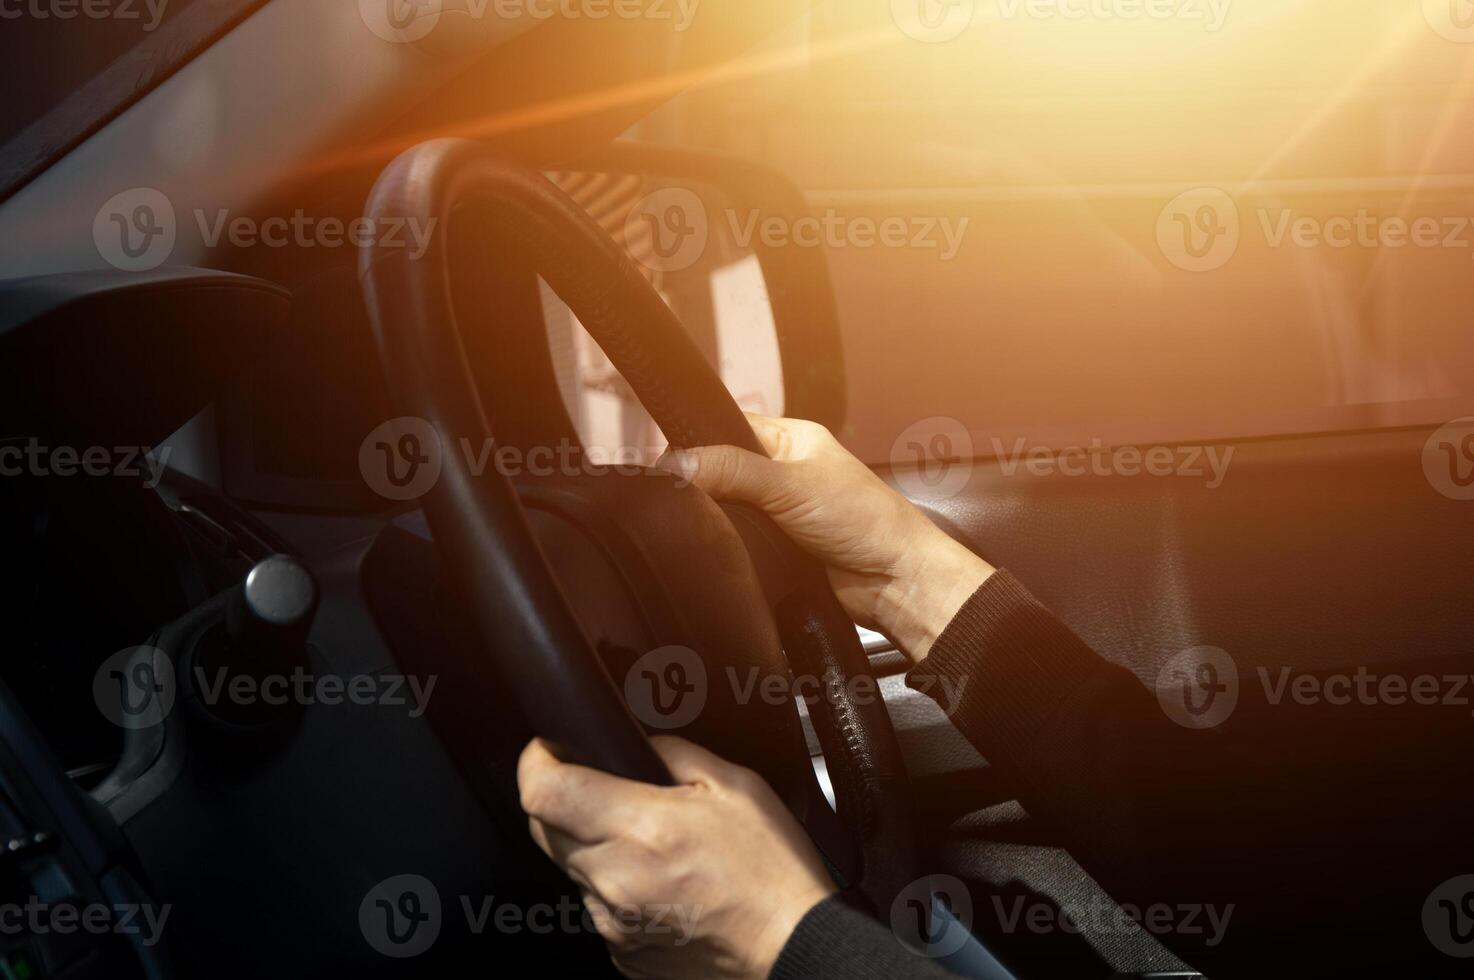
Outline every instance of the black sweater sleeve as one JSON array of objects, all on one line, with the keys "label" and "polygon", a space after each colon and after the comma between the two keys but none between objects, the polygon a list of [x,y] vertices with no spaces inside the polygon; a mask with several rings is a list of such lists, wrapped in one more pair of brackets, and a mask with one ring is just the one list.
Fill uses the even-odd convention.
[{"label": "black sweater sleeve", "polygon": [[[952,701],[952,721],[1011,785],[1019,801],[1123,907],[1167,910],[1173,926],[1157,938],[1210,976],[1265,975],[1265,948],[1276,949],[1272,971],[1285,975],[1298,966],[1320,973],[1339,963],[1362,969],[1384,952],[1420,957],[1434,951],[1420,928],[1419,913],[1428,891],[1474,858],[1458,815],[1470,812],[1470,756],[1449,752],[1450,743],[1468,745],[1468,707],[1447,709],[1353,698],[1350,703],[1300,703],[1286,692],[1284,670],[1254,671],[1238,683],[1231,712],[1200,728],[1178,722],[1143,679],[1097,655],[1006,571],[998,571],[969,599],[923,661],[907,675],[912,687]],[[903,950],[884,927],[848,910],[826,910],[797,930],[783,961],[811,966],[865,936],[866,960],[882,965],[884,976],[923,977],[938,969]],[[1424,846],[1406,847],[1410,830]],[[868,947],[888,943],[890,956]],[[849,976],[878,975],[855,968]]]},{"label": "black sweater sleeve", "polygon": [[841,897],[834,896],[816,905],[800,922],[782,952],[770,976],[771,980],[954,980],[955,975],[928,960],[907,951],[884,926],[868,915],[845,903]]}]

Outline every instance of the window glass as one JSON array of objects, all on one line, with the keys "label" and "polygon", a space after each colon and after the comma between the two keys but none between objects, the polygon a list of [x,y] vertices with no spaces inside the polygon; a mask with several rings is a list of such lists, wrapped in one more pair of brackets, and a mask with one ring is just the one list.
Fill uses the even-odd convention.
[{"label": "window glass", "polygon": [[[768,414],[783,414],[783,377],[776,330],[761,268],[755,255],[709,215],[725,209],[724,196],[713,187],[677,185],[634,177],[564,173],[553,176],[630,252],[642,272],[668,304],[744,410]],[[568,410],[591,457],[612,462],[653,462],[666,447],[665,439],[623,378],[566,305],[543,283],[542,298],[554,360]]]},{"label": "window glass", "polygon": [[935,415],[955,419],[982,455],[1021,438],[1046,446],[1216,439],[1424,424],[1470,413],[1474,369],[1474,122],[1474,27],[1456,16],[1461,4],[1320,0],[1184,0],[1178,3],[968,0],[863,4],[831,0],[725,84],[702,89],[669,106],[661,120],[668,138],[756,158],[794,177],[826,224],[825,242],[840,304],[849,388],[847,442],[873,462],[885,461],[908,428]]}]

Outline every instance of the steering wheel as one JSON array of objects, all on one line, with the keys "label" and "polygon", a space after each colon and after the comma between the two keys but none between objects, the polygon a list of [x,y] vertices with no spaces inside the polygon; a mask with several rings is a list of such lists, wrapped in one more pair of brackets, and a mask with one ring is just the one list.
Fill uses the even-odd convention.
[{"label": "steering wheel", "polygon": [[[359,274],[389,390],[398,410],[427,424],[444,451],[440,476],[420,500],[451,583],[475,622],[479,638],[536,732],[561,759],[652,784],[670,784],[671,778],[586,635],[536,538],[514,482],[501,472],[475,469],[471,455],[450,449],[462,445],[493,446],[494,429],[479,396],[458,317],[467,283],[455,281],[451,227],[494,240],[526,257],[604,350],[674,447],[728,444],[762,454],[764,450],[723,383],[631,258],[589,215],[545,176],[496,158],[488,148],[472,141],[442,138],[408,149],[385,169],[370,195],[366,215],[376,228],[407,221],[435,232],[422,256],[375,241],[360,252]],[[868,667],[856,631],[829,588],[821,565],[799,552],[762,514],[716,507],[705,495],[672,479],[606,479],[598,493],[616,499],[615,521],[629,526],[652,512],[680,532],[664,534],[658,577],[680,577],[685,604],[701,609],[753,609],[769,621],[730,627],[730,631],[754,630],[751,642],[700,651],[710,674],[758,658],[764,671],[819,681],[824,695],[807,700],[833,784],[838,815],[857,846],[861,867],[850,885],[880,906],[915,877],[905,771],[896,735],[876,686],[851,683]],[[762,727],[756,700],[723,714],[717,743],[738,744]],[[801,737],[780,746],[809,768]],[[790,698],[782,707],[796,732],[798,709]],[[516,377],[516,365],[494,365],[503,380]],[[781,652],[762,642],[775,628]],[[492,331],[508,329],[486,311]]]},{"label": "steering wheel", "polygon": [[[135,919],[147,908],[150,921],[166,921],[134,873],[135,863],[125,837],[107,811],[75,784],[8,686],[0,682],[0,849],[5,855],[5,875],[0,897],[8,911],[3,971],[6,976],[100,976],[164,980],[174,975],[167,944],[145,934]],[[107,928],[77,927],[79,922],[93,923],[93,909],[107,910]],[[137,667],[147,655],[142,648],[127,669]],[[70,917],[70,927],[58,926],[63,909]]]}]

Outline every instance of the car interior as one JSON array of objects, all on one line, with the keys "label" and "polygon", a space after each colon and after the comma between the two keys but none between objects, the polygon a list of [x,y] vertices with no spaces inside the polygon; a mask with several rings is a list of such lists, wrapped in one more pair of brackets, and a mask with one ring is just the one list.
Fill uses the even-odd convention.
[{"label": "car interior", "polygon": [[[531,967],[555,976],[617,976],[597,933],[496,923],[498,908],[577,910],[578,890],[534,847],[518,800],[516,759],[533,735],[554,739],[577,761],[657,784],[670,780],[647,738],[671,729],[763,774],[843,881],[891,897],[922,874],[962,883],[970,958],[960,975],[995,978],[1308,976],[1357,952],[1315,907],[1274,935],[1230,932],[1219,949],[1097,915],[1066,929],[1011,928],[995,911],[1019,898],[1054,910],[1123,905],[950,722],[944,703],[905,684],[906,656],[844,613],[819,566],[754,509],[717,502],[654,465],[669,446],[759,445],[741,412],[815,420],[952,536],[1019,578],[1098,654],[1153,685],[1182,650],[1226,650],[1247,685],[1262,671],[1471,673],[1474,489],[1474,276],[1474,22],[1464,0],[1351,4],[1326,0],[334,0],[166,0],[83,5],[37,0],[3,14],[9,98],[0,103],[0,508],[7,651],[0,665],[0,816],[6,837],[3,902],[111,911],[131,928],[0,927],[0,977],[420,977]],[[1466,812],[1449,812],[1434,787],[1474,784],[1469,709],[1453,725],[1394,717],[1379,748],[1405,778],[1358,783],[1359,759],[1334,761],[1349,794],[1405,794],[1414,823],[1369,831],[1362,864],[1325,872],[1328,909],[1417,882],[1402,917],[1363,924],[1368,959],[1403,958],[1417,976],[1458,975],[1468,962],[1429,943],[1422,899],[1443,878],[1474,872]],[[708,665],[700,717],[674,721],[648,677],[682,683],[686,648]],[[794,695],[797,676],[874,681],[882,698]],[[309,679],[289,697],[220,698],[279,676]],[[1474,956],[1474,904],[1449,905],[1455,944]],[[1464,851],[1427,856],[1417,841],[1462,839]],[[1327,822],[1353,834],[1356,806]]]}]

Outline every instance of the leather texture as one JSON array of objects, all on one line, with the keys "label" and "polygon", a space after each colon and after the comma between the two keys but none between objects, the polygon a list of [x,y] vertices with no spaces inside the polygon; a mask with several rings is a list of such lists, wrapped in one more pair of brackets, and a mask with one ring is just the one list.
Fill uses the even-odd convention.
[{"label": "leather texture", "polygon": [[891,715],[869,681],[870,665],[856,631],[831,591],[823,566],[800,551],[765,514],[744,505],[727,505],[724,509],[747,545],[774,611],[791,671],[821,693],[806,699],[809,715],[832,784],[837,812],[853,830],[861,868],[853,880],[861,896],[879,908],[888,908],[895,895],[917,877],[914,822],[908,773]]},{"label": "leather texture", "polygon": [[[425,420],[443,446],[486,445],[492,436],[466,358],[447,272],[451,261],[444,226],[476,205],[488,209],[488,227],[520,236],[541,260],[543,274],[590,326],[610,335],[620,355],[651,371],[650,355],[630,343],[630,310],[649,310],[648,288],[605,235],[588,233],[588,220],[546,180],[495,160],[480,146],[466,141],[438,140],[415,147],[392,162],[374,188],[365,213],[374,221],[412,221],[442,225],[423,256],[415,260],[406,250],[369,246],[361,254],[360,276],[389,388],[401,412]],[[495,470],[478,476],[466,454],[444,451],[441,474],[421,502],[452,579],[487,647],[522,651],[517,660],[500,665],[533,727],[563,759],[649,783],[669,785],[672,779],[600,666],[534,536],[510,480]],[[675,396],[663,382],[648,395],[655,404],[673,410]]]},{"label": "leather texture", "polygon": [[855,631],[836,625],[828,588],[809,584],[794,591],[777,606],[778,624],[791,660],[819,682],[820,695],[808,699],[808,709],[826,759],[839,813],[856,831],[861,845],[862,873],[854,887],[878,908],[886,911],[900,891],[917,877],[907,777],[898,741],[877,686],[872,697],[850,682],[867,668]]}]

